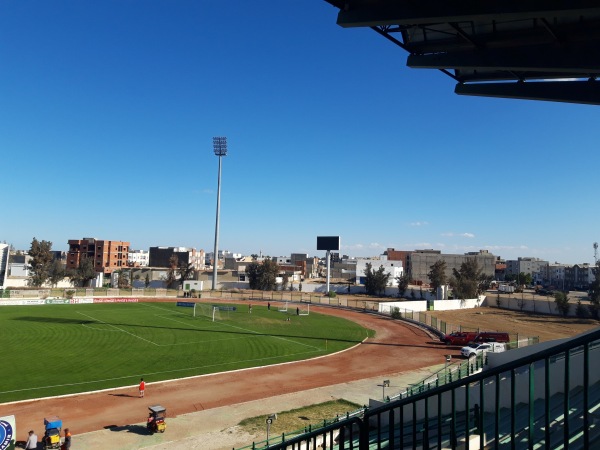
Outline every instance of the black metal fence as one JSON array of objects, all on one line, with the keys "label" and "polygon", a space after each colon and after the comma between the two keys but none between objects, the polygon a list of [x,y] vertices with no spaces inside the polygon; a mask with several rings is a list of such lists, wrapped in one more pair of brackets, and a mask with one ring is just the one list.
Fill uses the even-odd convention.
[{"label": "black metal fence", "polygon": [[344,418],[323,428],[264,447],[253,446],[248,448],[267,448],[273,450],[304,450],[321,448],[334,450],[433,449],[477,448],[482,449],[600,449],[600,329],[591,332],[568,341],[536,351],[524,349],[516,360],[431,389],[366,410],[361,417]]}]

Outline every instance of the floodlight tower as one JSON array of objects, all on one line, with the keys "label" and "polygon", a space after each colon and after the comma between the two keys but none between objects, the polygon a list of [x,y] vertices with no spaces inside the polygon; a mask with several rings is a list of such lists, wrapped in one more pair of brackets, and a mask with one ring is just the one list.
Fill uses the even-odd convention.
[{"label": "floodlight tower", "polygon": [[219,157],[218,176],[217,204],[216,213],[215,238],[214,244],[213,267],[213,272],[212,289],[217,290],[217,278],[218,256],[219,223],[220,219],[220,195],[221,177],[222,157],[227,155],[227,137],[213,137],[213,142],[214,154]]}]

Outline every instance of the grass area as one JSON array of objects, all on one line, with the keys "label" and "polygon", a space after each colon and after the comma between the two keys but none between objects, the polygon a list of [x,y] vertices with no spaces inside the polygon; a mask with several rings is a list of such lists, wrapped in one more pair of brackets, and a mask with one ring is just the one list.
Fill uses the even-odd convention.
[{"label": "grass area", "polygon": [[[324,421],[330,421],[338,416],[345,417],[347,413],[355,411],[363,406],[341,399],[339,399],[287,411],[277,412],[277,419],[272,422],[270,430],[271,436],[286,434],[306,429],[310,426],[317,428],[323,426]],[[269,417],[265,415],[246,419],[240,422],[239,425],[243,431],[253,435],[260,435],[264,432],[266,437],[266,419]]]},{"label": "grass area", "polygon": [[176,303],[119,303],[28,306],[6,306],[0,308],[0,328],[3,338],[3,355],[0,367],[0,402],[43,397],[137,384],[141,377],[150,382],[306,359],[338,351],[355,345],[372,332],[344,319],[312,313],[306,316],[296,316],[295,308],[286,313],[255,304],[250,315],[247,304],[238,306],[235,312],[220,311],[222,320],[213,321],[205,316],[193,317],[191,308],[176,307]]}]

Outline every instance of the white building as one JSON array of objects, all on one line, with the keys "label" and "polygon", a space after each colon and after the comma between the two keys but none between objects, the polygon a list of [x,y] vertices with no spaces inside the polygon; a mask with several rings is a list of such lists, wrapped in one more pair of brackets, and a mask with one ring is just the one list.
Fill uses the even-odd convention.
[{"label": "white building", "polygon": [[404,271],[402,265],[402,261],[393,261],[387,260],[387,256],[383,255],[378,259],[370,259],[356,258],[356,284],[365,284],[365,271],[367,266],[370,262],[372,271],[377,271],[383,265],[385,272],[390,274],[388,286],[397,286],[398,284],[396,278],[402,276]]},{"label": "white building", "polygon": [[132,266],[138,267],[147,267],[149,264],[149,252],[142,250],[132,250],[128,252],[128,264]]}]

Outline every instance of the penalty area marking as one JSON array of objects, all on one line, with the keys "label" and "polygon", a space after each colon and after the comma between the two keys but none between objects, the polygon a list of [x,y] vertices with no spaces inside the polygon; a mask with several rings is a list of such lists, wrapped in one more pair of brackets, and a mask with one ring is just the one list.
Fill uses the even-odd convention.
[{"label": "penalty area marking", "polygon": [[155,346],[160,346],[160,345],[154,342],[136,335],[120,328],[116,326],[100,320],[79,311],[76,312],[97,322],[107,325],[116,329],[117,330],[136,338],[151,344]]}]

